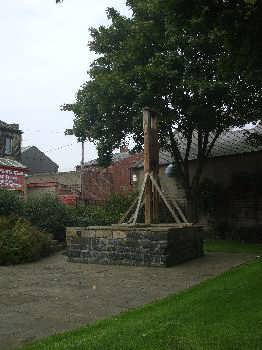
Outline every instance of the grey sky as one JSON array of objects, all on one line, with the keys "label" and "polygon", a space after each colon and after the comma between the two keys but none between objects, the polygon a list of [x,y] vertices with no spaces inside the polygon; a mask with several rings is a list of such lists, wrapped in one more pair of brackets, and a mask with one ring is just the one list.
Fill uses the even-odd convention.
[{"label": "grey sky", "polygon": [[[73,114],[61,112],[59,106],[65,103],[72,102],[79,87],[87,78],[86,72],[90,63],[94,57],[89,51],[87,45],[89,38],[88,27],[107,23],[105,9],[110,6],[114,6],[123,13],[127,13],[124,0],[65,0],[63,5],[56,5],[54,0],[2,0],[0,18],[0,40],[1,44],[0,65],[0,120],[18,123],[24,132],[23,139],[23,146],[34,145],[46,153],[59,164],[60,170],[73,170],[74,166],[80,162],[81,156],[81,148],[74,137],[64,136],[64,129],[72,127]],[[95,147],[91,144],[86,144],[86,160],[96,157]]]}]

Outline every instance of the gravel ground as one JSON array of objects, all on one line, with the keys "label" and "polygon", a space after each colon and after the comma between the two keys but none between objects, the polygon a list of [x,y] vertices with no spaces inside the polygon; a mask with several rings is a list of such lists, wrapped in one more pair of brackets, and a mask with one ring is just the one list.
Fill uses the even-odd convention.
[{"label": "gravel ground", "polygon": [[221,273],[233,267],[251,260],[255,256],[244,254],[211,253],[202,258],[195,260],[170,268],[155,268],[75,264],[67,262],[67,258],[61,254],[56,255],[35,263],[17,266],[5,267],[0,267],[0,350],[9,350],[26,343],[57,333],[76,328],[138,306],[180,291]]}]

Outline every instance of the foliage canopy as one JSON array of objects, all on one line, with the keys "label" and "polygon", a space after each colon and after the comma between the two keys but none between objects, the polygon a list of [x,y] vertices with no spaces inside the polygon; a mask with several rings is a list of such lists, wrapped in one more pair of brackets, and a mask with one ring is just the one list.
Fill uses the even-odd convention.
[{"label": "foliage canopy", "polygon": [[[251,61],[247,69],[243,69],[243,63],[247,56],[236,53],[234,23],[242,45],[243,53],[247,52],[247,41],[242,32],[245,27],[250,25],[255,15],[251,10],[261,6],[255,1],[237,1],[234,5],[228,1],[191,1],[191,6],[186,2],[178,0],[130,0],[126,2],[132,13],[131,17],[125,17],[113,8],[108,8],[107,13],[110,25],[91,29],[91,40],[88,47],[98,55],[89,69],[89,79],[78,91],[75,103],[63,106],[64,110],[73,111],[75,115],[73,133],[82,141],[86,139],[97,143],[101,159],[110,161],[110,153],[129,137],[135,139],[136,149],[142,149],[143,137],[141,111],[144,106],[148,106],[158,113],[159,121],[159,137],[161,147],[171,152],[178,166],[178,170],[188,197],[197,192],[204,164],[220,134],[231,127],[241,127],[248,123],[259,121],[261,113],[261,85],[251,69],[255,61]],[[194,178],[190,180],[188,164],[193,139],[197,140],[198,149],[197,154],[198,166]],[[241,15],[239,20],[234,10]]]}]

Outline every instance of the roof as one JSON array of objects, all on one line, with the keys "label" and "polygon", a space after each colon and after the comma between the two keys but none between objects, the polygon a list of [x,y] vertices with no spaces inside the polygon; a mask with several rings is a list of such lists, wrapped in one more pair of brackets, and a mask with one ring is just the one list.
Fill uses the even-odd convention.
[{"label": "roof", "polygon": [[25,152],[33,147],[34,146],[27,146],[25,147],[21,147],[21,151],[22,153]]},{"label": "roof", "polygon": [[19,125],[17,124],[9,124],[0,120],[0,128],[8,130],[13,131],[20,133],[22,133],[21,129],[20,131],[19,129]]},{"label": "roof", "polygon": [[27,146],[21,148],[21,155],[23,164],[25,164],[31,173],[47,173],[57,172],[57,171],[59,167],[56,163],[37,147],[35,146]]},{"label": "roof", "polygon": [[[113,164],[118,162],[131,156],[131,153],[127,152],[120,152],[122,153],[117,153],[113,154],[112,161]],[[98,159],[94,159],[84,163],[85,168],[86,167],[99,165],[98,164]]]},{"label": "roof", "polygon": [[[262,126],[259,125],[254,128],[250,129],[232,130],[222,133],[217,140],[212,150],[209,158],[213,158],[217,157],[228,156],[246,153],[257,152],[262,150],[262,145],[255,145],[247,141],[251,134],[255,134],[262,135]],[[166,152],[160,152],[159,161],[159,165],[165,165],[169,164],[173,161],[170,153]],[[191,149],[190,151],[189,160],[193,160],[197,158],[197,139],[196,134],[193,138]],[[186,140],[181,137],[180,141],[179,139],[181,153],[185,155],[186,145]],[[137,168],[143,167],[143,160],[140,160],[132,167]]]},{"label": "roof", "polygon": [[9,167],[25,169],[28,168],[19,162],[15,160],[7,158],[0,158],[0,166]]}]

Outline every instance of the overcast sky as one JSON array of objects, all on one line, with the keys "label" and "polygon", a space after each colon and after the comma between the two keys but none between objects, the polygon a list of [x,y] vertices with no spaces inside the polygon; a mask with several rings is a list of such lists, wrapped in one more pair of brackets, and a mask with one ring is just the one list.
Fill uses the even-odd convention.
[{"label": "overcast sky", "polygon": [[[56,5],[54,0],[2,0],[0,16],[0,40],[1,44],[0,53],[0,120],[10,123],[19,123],[23,133],[23,146],[34,145],[44,152],[60,166],[60,171],[72,170],[81,161],[81,147],[72,136],[64,136],[64,130],[72,127],[73,114],[60,111],[60,105],[73,102],[76,93],[81,84],[87,80],[87,70],[94,57],[89,51],[87,44],[89,40],[89,27],[107,23],[105,8],[113,6],[126,15],[125,0],[65,0],[62,5]],[[86,161],[96,157],[95,145],[86,144]]]}]

